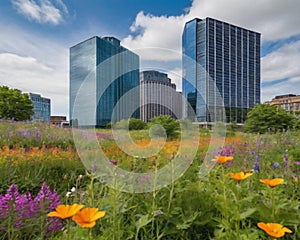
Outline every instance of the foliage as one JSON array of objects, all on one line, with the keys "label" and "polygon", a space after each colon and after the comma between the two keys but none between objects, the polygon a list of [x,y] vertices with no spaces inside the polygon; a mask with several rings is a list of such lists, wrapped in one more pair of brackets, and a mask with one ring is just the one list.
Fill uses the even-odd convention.
[{"label": "foliage", "polygon": [[142,130],[146,128],[146,123],[139,119],[134,118],[130,118],[129,121],[129,130]]},{"label": "foliage", "polygon": [[292,129],[294,125],[296,120],[294,116],[283,109],[278,107],[274,105],[262,104],[257,104],[253,109],[248,112],[247,119],[244,125],[244,132],[261,133],[265,133],[269,131],[276,132],[282,130]]},{"label": "foliage", "polygon": [[[131,119],[123,119],[120,121],[114,124],[113,123],[113,128],[116,129],[122,129],[127,130],[125,129],[134,130],[142,130],[146,128],[146,122],[145,124],[142,120],[134,118],[129,118]],[[107,125],[107,129],[108,128],[112,125]]]},{"label": "foliage", "polygon": [[28,94],[22,94],[21,90],[15,89],[11,89],[6,86],[0,86],[0,119],[14,119],[12,120],[20,121],[29,120],[30,118],[33,114],[33,105],[31,100],[30,99]]},{"label": "foliage", "polygon": [[166,135],[168,139],[174,139],[178,137],[179,136],[179,132],[180,126],[179,122],[173,119],[171,116],[167,115],[161,115],[150,120],[149,124],[148,122],[148,127],[151,131],[151,132],[154,136],[163,137]]},{"label": "foliage", "polygon": [[234,120],[233,122],[231,122],[228,124],[227,131],[226,135],[229,136],[234,136],[236,133],[238,126],[237,128],[237,124]]}]

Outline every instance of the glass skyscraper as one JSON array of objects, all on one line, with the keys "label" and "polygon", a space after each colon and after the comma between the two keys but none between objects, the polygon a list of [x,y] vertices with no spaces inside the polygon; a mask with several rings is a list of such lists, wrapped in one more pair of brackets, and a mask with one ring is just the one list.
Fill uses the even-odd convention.
[{"label": "glass skyscraper", "polygon": [[[79,121],[79,125],[84,126],[96,126],[102,127],[111,122],[115,122],[125,118],[134,117],[139,119],[139,112],[138,108],[132,115],[128,116],[128,102],[124,103],[113,115],[113,110],[117,103],[123,95],[132,89],[139,86],[139,56],[120,45],[120,41],[113,37],[104,37],[102,38],[95,36],[70,48],[70,117],[71,121]],[[135,102],[139,103],[139,93],[137,90],[135,95],[131,97],[131,102]],[[82,84],[89,81],[89,86]],[[77,115],[73,116],[75,108]],[[76,104],[76,97],[77,99],[77,107]]]},{"label": "glass skyscraper", "polygon": [[[199,19],[196,18],[186,23],[185,26],[182,39],[183,63],[183,74],[182,91],[184,96],[189,104],[184,104],[183,109],[184,117],[193,117],[192,121],[203,122],[214,122],[220,120],[224,120],[227,122],[234,121],[238,123],[243,123],[246,117],[247,113],[255,104],[260,103],[260,33],[249,30],[211,18]],[[225,115],[225,119],[221,118]]]},{"label": "glass skyscraper", "polygon": [[31,118],[32,121],[39,122],[50,122],[50,116],[51,104],[51,100],[48,98],[41,97],[41,95],[39,94],[29,93],[29,96],[33,104],[33,111],[34,113],[32,117]]}]

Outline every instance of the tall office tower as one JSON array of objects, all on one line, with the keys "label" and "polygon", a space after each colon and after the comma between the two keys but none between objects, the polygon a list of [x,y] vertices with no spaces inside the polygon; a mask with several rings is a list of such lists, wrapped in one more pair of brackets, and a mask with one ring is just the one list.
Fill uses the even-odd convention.
[{"label": "tall office tower", "polygon": [[[183,95],[187,100],[190,105],[184,103],[183,110],[184,117],[192,117],[194,121],[201,122],[214,122],[219,120],[234,121],[238,123],[243,123],[246,117],[247,113],[255,104],[260,103],[260,34],[246,29],[223,22],[211,18],[199,19],[196,18],[186,23],[184,29],[182,41],[183,61],[183,78],[182,87]],[[225,120],[222,116],[226,116]]]},{"label": "tall office tower", "polygon": [[50,114],[51,104],[51,100],[48,98],[41,97],[41,94],[29,93],[29,96],[33,104],[33,111],[34,113],[32,117],[31,118],[32,121],[39,122],[50,122]]},{"label": "tall office tower", "polygon": [[140,114],[143,121],[147,122],[153,118],[162,115],[169,115],[176,119],[181,117],[182,113],[181,94],[178,92],[176,92],[176,85],[173,83],[171,83],[171,79],[169,79],[167,74],[156,71],[144,71],[140,73],[140,84],[141,110]]},{"label": "tall office tower", "polygon": [[[139,101],[139,56],[120,45],[120,41],[113,37],[104,37],[102,38],[95,36],[80,43],[70,48],[70,118],[73,123],[75,122],[81,126],[91,126],[102,127],[109,123],[132,117],[139,118],[139,109],[131,113],[132,108],[138,107]],[[127,92],[136,88],[136,92],[125,99],[120,101]],[[114,111],[113,109],[118,106]]]}]

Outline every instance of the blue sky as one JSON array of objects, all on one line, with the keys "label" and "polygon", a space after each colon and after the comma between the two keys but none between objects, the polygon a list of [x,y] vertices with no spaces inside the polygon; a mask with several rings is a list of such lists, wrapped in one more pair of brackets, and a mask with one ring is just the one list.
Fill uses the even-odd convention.
[{"label": "blue sky", "polygon": [[122,45],[138,53],[141,57],[141,67],[149,69],[154,68],[168,73],[175,83],[181,88],[181,71],[180,67],[181,37],[184,23],[196,17],[201,18],[212,17],[262,33],[262,101],[270,100],[276,95],[291,93],[300,94],[300,15],[298,11],[300,7],[300,0],[254,0],[250,1],[232,0],[175,0],[171,1],[151,0],[101,0],[97,1],[63,0],[5,0],[0,2],[0,84],[19,89],[25,92],[35,92],[52,99],[52,115],[68,115],[68,99],[69,77],[68,55],[69,47],[92,36],[115,36],[121,40]]}]

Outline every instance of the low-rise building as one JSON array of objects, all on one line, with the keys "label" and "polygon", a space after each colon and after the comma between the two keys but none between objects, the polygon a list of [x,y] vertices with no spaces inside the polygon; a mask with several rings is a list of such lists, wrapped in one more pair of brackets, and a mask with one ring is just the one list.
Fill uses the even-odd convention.
[{"label": "low-rise building", "polygon": [[67,120],[66,116],[51,116],[50,119],[50,123],[53,125],[59,126],[59,128],[62,124],[63,123],[67,121]]},{"label": "low-rise building", "polygon": [[287,94],[285,95],[281,95],[277,96],[270,101],[264,102],[267,104],[279,106],[281,107],[287,111],[294,112],[294,113],[300,111],[300,95],[291,94]]}]

